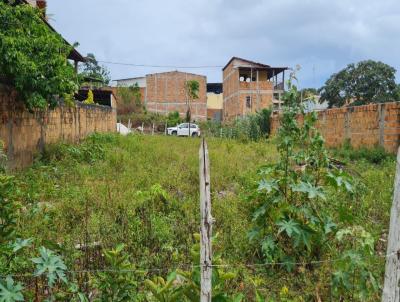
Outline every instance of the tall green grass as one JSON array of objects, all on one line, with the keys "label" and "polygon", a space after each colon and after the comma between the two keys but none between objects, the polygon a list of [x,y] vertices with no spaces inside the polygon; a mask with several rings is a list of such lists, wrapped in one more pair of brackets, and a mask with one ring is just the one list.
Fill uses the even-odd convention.
[{"label": "tall green grass", "polygon": [[[78,260],[85,256],[74,248],[78,244],[99,244],[104,248],[111,248],[123,242],[136,267],[146,269],[159,268],[161,274],[191,263],[190,249],[196,242],[193,236],[199,229],[198,151],[200,139],[178,137],[129,135],[124,137],[115,134],[95,134],[79,145],[59,144],[48,148],[47,152],[30,168],[17,174],[18,187],[17,200],[21,207],[18,222],[18,237],[23,238],[35,238],[35,245],[50,246],[63,254],[70,268],[83,268]],[[250,229],[252,209],[248,200],[255,185],[258,167],[277,161],[275,144],[263,141],[243,143],[239,141],[214,138],[208,138],[211,167],[212,213],[215,220],[214,232],[219,234],[216,250],[238,273],[238,278],[229,284],[232,291],[245,293],[250,301],[254,298],[254,284],[269,297],[278,297],[283,287],[288,288],[288,301],[305,301],[315,293],[315,285],[329,287],[329,267],[320,266],[310,275],[306,275],[300,268],[292,273],[285,273],[275,268],[245,268],[237,264],[254,263],[255,249],[249,242],[247,234]],[[346,167],[357,179],[356,201],[351,201],[340,195],[329,196],[330,211],[336,210],[358,224],[373,234],[378,252],[384,254],[386,246],[385,238],[388,225],[395,165],[393,157],[388,157],[377,165],[364,160],[350,160]],[[86,264],[90,268],[102,267],[102,259],[93,258]],[[383,259],[377,261],[376,271],[382,276],[383,270]]]}]

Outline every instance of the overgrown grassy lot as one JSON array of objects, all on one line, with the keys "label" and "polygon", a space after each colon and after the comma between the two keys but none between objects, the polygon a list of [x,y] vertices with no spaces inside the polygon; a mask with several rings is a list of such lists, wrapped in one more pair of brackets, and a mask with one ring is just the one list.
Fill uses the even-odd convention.
[{"label": "overgrown grassy lot", "polygon": [[[112,134],[102,135],[95,134],[78,146],[62,145],[53,146],[30,168],[16,174],[18,190],[16,198],[21,207],[18,217],[18,238],[34,238],[34,246],[47,246],[61,254],[69,270],[87,270],[100,269],[106,266],[99,250],[110,249],[123,242],[135,268],[144,272],[136,274],[139,288],[143,288],[142,281],[152,275],[164,276],[178,268],[185,270],[192,264],[191,248],[197,243],[194,234],[199,230],[198,152],[200,139],[157,136],[121,136]],[[214,233],[218,234],[214,242],[215,252],[229,268],[223,270],[234,272],[235,277],[224,284],[224,291],[231,293],[243,293],[248,301],[255,301],[255,288],[264,296],[279,301],[314,301],[318,296],[324,301],[334,301],[331,283],[331,274],[335,269],[335,261],[311,265],[299,264],[290,273],[278,266],[257,266],[262,262],[256,246],[248,240],[248,234],[252,226],[252,214],[254,210],[251,197],[259,177],[256,172],[260,166],[277,161],[278,157],[274,142],[243,143],[231,140],[208,139],[211,167],[212,210],[215,220]],[[378,154],[379,164],[371,163],[361,155],[354,159],[348,151],[332,152],[333,156],[347,162],[346,169],[355,177],[356,189],[355,198],[350,199],[343,194],[329,195],[323,206],[343,225],[361,225],[374,237],[376,255],[366,260],[368,266],[378,277],[379,284],[382,284],[384,265],[383,255],[385,251],[395,165],[394,157]],[[378,301],[379,291],[369,297],[369,301]],[[328,258],[333,260],[339,256],[339,251]],[[95,277],[93,272],[86,280],[90,282]],[[361,301],[355,294],[354,301]],[[76,249],[78,244],[86,248]],[[29,263],[23,270],[28,271]]]}]

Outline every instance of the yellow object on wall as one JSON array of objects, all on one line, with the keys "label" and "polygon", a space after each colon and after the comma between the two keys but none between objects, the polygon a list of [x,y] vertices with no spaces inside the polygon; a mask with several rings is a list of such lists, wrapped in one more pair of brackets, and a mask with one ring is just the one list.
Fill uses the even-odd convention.
[{"label": "yellow object on wall", "polygon": [[207,93],[207,109],[223,109],[223,94]]}]

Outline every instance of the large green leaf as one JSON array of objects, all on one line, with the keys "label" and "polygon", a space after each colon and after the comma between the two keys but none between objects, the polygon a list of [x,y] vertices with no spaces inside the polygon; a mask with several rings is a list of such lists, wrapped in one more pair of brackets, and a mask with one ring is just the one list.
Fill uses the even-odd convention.
[{"label": "large green leaf", "polygon": [[295,234],[299,234],[301,231],[301,229],[299,223],[298,223],[292,219],[288,220],[284,220],[277,223],[277,227],[278,225],[280,227],[278,233],[286,232],[285,233],[289,236],[287,237],[292,237],[294,233]]},{"label": "large green leaf", "polygon": [[40,253],[40,257],[31,259],[36,265],[35,276],[40,276],[45,274],[47,278],[49,287],[53,287],[56,281],[60,280],[66,283],[67,281],[65,274],[67,268],[61,258],[57,255],[55,255],[53,251],[49,250],[44,247],[40,247],[39,251]]},{"label": "large green leaf", "polygon": [[313,185],[308,182],[299,182],[301,183],[292,186],[292,190],[295,192],[301,192],[307,194],[308,198],[312,199],[316,198],[320,198],[324,200],[326,199],[326,197],[321,187],[317,187]]},{"label": "large green leaf", "polygon": [[14,283],[14,280],[9,275],[4,282],[0,280],[0,302],[9,302],[20,301],[24,301],[24,296],[23,298],[22,291],[23,287],[22,287],[21,283]]},{"label": "large green leaf", "polygon": [[271,193],[272,191],[276,191],[279,190],[278,183],[278,181],[274,180],[268,180],[262,179],[259,183],[258,187],[258,191],[260,192],[264,192]]}]

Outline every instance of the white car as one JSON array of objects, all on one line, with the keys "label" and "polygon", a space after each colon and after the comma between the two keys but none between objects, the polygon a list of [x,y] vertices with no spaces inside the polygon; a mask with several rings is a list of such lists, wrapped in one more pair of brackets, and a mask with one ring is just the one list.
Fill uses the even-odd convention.
[{"label": "white car", "polygon": [[[183,123],[175,127],[171,127],[167,128],[167,134],[170,135],[185,136],[189,136],[189,123]],[[195,137],[196,137],[201,135],[200,129],[198,125],[193,123],[190,123],[190,136]]]}]

